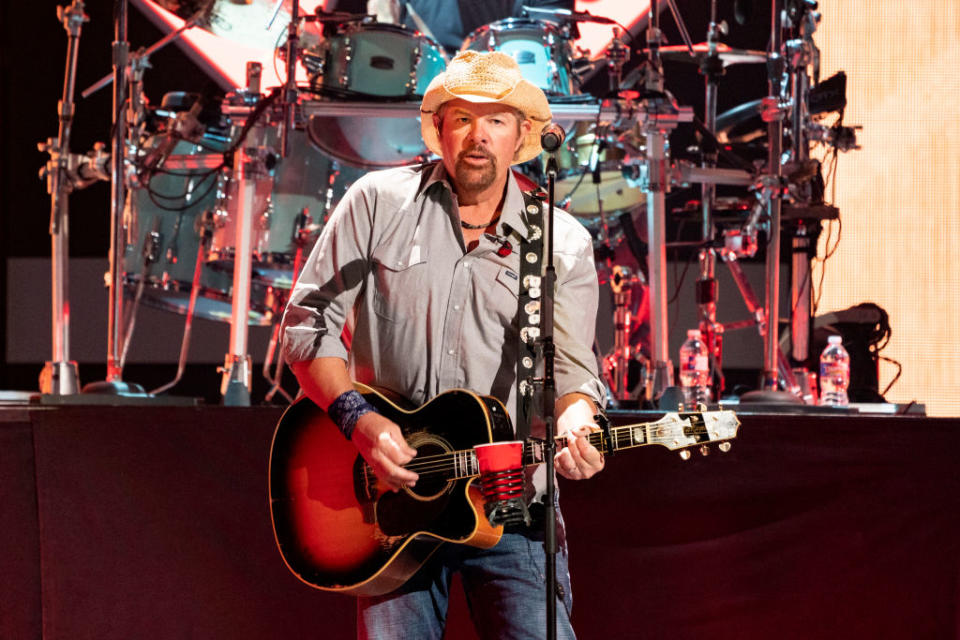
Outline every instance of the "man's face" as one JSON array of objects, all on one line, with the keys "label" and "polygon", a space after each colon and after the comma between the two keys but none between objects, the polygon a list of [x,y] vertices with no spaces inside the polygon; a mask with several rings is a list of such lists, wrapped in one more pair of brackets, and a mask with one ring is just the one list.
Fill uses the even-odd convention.
[{"label": "man's face", "polygon": [[522,146],[523,138],[531,127],[527,120],[520,122],[516,111],[510,107],[495,103],[472,103],[458,98],[445,104],[440,114],[434,116],[435,123],[438,128],[444,166],[454,181],[458,191],[477,192],[483,191],[505,176],[517,151]]}]

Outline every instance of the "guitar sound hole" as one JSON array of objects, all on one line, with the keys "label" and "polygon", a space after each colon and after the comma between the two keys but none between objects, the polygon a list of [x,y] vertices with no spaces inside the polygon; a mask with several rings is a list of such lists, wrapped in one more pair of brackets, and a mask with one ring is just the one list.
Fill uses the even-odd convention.
[{"label": "guitar sound hole", "polygon": [[450,479],[453,475],[452,462],[449,456],[444,455],[450,450],[440,443],[431,441],[417,445],[412,443],[417,449],[417,455],[408,466],[419,474],[419,479],[417,483],[410,491],[416,497],[423,499],[431,499],[443,493],[450,484]]}]

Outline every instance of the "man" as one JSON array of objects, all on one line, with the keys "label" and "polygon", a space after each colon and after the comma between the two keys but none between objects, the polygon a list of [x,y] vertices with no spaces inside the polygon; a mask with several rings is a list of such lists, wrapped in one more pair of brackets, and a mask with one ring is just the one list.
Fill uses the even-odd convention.
[{"label": "man", "polygon": [[[286,357],[305,392],[341,428],[384,483],[395,490],[416,484],[418,475],[405,467],[417,452],[406,443],[398,426],[379,414],[353,389],[352,380],[383,386],[419,405],[451,387],[498,397],[516,416],[520,245],[536,234],[527,217],[527,206],[510,166],[540,154],[540,132],[551,116],[544,92],[522,78],[517,64],[506,54],[469,52],[459,54],[426,90],[421,108],[421,131],[427,147],[442,158],[440,162],[370,173],[352,186],[329,220],[292,293],[283,324]],[[490,550],[447,545],[399,591],[380,597],[359,599],[360,637],[442,637],[451,573],[460,571],[474,621],[483,637],[540,638],[545,630],[542,524],[514,527]],[[598,293],[590,236],[570,215],[555,212],[557,431],[568,436],[569,446],[556,455],[557,472],[569,479],[589,478],[603,468],[603,457],[583,436],[597,428],[593,421],[603,394],[592,349]],[[573,637],[569,619],[570,593],[565,550],[557,557],[558,594],[565,606],[557,607],[560,637]],[[531,497],[542,496],[543,473],[532,478]],[[349,351],[340,337],[344,326],[351,337]]]}]

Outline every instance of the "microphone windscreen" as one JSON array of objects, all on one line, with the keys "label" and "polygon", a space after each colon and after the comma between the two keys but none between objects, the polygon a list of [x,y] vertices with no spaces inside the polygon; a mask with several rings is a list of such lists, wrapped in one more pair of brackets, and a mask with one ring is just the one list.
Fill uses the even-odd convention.
[{"label": "microphone windscreen", "polygon": [[565,138],[565,133],[562,127],[555,123],[551,123],[543,128],[541,135],[541,145],[544,151],[549,152],[553,152],[560,148]]}]

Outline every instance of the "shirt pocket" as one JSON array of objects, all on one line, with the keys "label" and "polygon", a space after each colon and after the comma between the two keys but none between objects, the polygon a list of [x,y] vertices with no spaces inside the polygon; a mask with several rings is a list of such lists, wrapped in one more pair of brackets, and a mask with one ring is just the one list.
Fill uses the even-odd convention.
[{"label": "shirt pocket", "polygon": [[373,296],[373,310],[379,317],[392,322],[401,322],[414,317],[428,307],[430,292],[427,275],[428,265],[426,247],[418,244],[404,244],[396,246],[383,246],[375,250],[372,255],[374,269]]},{"label": "shirt pocket", "polygon": [[518,311],[519,285],[519,275],[515,270],[507,266],[499,266],[495,281],[489,292],[488,308],[496,311],[502,322],[506,325],[512,325]]}]

